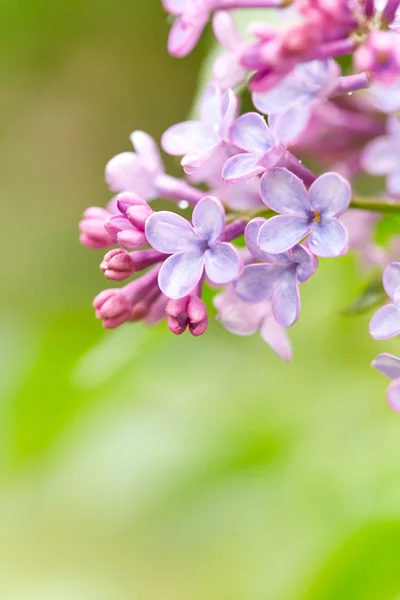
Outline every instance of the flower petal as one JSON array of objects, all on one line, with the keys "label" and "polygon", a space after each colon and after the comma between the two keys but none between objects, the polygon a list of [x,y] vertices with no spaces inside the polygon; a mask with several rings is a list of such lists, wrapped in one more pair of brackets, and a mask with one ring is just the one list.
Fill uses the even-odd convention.
[{"label": "flower petal", "polygon": [[227,330],[237,335],[247,336],[252,334],[258,330],[263,321],[268,310],[268,303],[264,302],[256,304],[251,304],[244,301],[237,296],[232,286],[229,286],[224,292],[214,297],[213,302],[218,311],[217,318]]},{"label": "flower petal", "polygon": [[196,152],[202,148],[210,145],[204,126],[200,121],[186,121],[172,126],[165,131],[161,139],[161,145],[165,152],[174,156],[182,156],[189,153]]},{"label": "flower petal", "polygon": [[215,83],[211,83],[205,90],[200,105],[200,117],[202,122],[212,125],[220,125],[222,119],[221,104],[221,93],[218,87]]},{"label": "flower petal", "polygon": [[205,252],[205,269],[207,277],[214,283],[219,284],[225,284],[230,282],[239,277],[243,269],[243,263],[238,251],[232,244],[224,242],[223,243],[215,244]]},{"label": "flower petal", "polygon": [[245,240],[247,248],[253,257],[257,260],[264,262],[277,262],[271,257],[275,256],[262,251],[258,246],[258,239],[260,228],[267,222],[266,219],[258,217],[254,219],[247,224],[245,231]]},{"label": "flower petal", "polygon": [[267,253],[276,254],[285,252],[293,247],[310,233],[310,220],[305,218],[288,215],[281,215],[269,218],[259,230],[258,245],[261,250]]},{"label": "flower petal", "polygon": [[311,114],[312,103],[307,98],[307,100],[290,107],[284,112],[272,115],[269,118],[269,124],[271,130],[278,140],[287,144],[296,142],[306,128],[310,118]]},{"label": "flower petal", "polygon": [[361,165],[364,170],[374,175],[386,175],[400,168],[399,144],[394,137],[385,135],[375,138],[366,145],[361,155]]},{"label": "flower petal", "polygon": [[388,114],[393,113],[400,110],[400,76],[397,80],[389,85],[386,85],[379,83],[372,84],[369,90],[369,98],[372,104],[380,110]]},{"label": "flower petal", "polygon": [[[219,154],[220,148],[218,141],[214,140],[210,140],[208,146],[202,147],[199,151],[191,153],[186,154],[181,161],[181,164],[185,172],[190,175],[197,169],[201,168],[205,164],[210,162],[214,163],[214,158],[217,158]],[[204,138],[204,142],[207,140]]]},{"label": "flower petal", "polygon": [[183,13],[187,4],[187,0],[162,0],[162,3],[165,10],[170,13],[174,15],[179,15]]},{"label": "flower petal", "polygon": [[317,178],[311,186],[309,190],[309,202],[313,210],[321,212],[323,217],[338,217],[348,208],[351,198],[351,187],[348,181],[337,173],[332,172],[328,172]]},{"label": "flower petal", "polygon": [[369,327],[370,335],[375,339],[381,340],[388,339],[397,335],[400,333],[400,313],[393,304],[389,304],[380,308],[372,317]]},{"label": "flower petal", "polygon": [[393,196],[397,198],[400,196],[400,164],[398,168],[399,170],[389,174],[387,177],[387,189],[389,193]]},{"label": "flower petal", "polygon": [[374,368],[378,370],[391,379],[396,379],[400,377],[400,358],[388,353],[382,353],[373,360],[372,365]]},{"label": "flower petal", "polygon": [[400,379],[395,379],[389,386],[387,390],[387,399],[389,404],[395,411],[400,413]]},{"label": "flower petal", "polygon": [[235,25],[235,22],[230,11],[219,11],[214,14],[212,21],[212,26],[215,37],[223,48],[234,52],[238,46],[242,41],[242,39]]},{"label": "flower petal", "polygon": [[243,154],[238,154],[228,159],[223,168],[222,173],[222,178],[225,182],[233,184],[245,182],[250,180],[265,170],[263,167],[258,164],[260,156],[256,154],[248,153],[241,153]]},{"label": "flower petal", "polygon": [[400,262],[393,262],[386,267],[384,271],[382,280],[384,288],[388,296],[393,300],[394,300],[395,295],[400,286]]},{"label": "flower petal", "polygon": [[310,207],[308,202],[306,189],[301,179],[286,169],[282,168],[275,168],[266,172],[261,179],[260,186],[260,191],[263,202],[275,212],[303,217],[308,217],[310,214]]},{"label": "flower petal", "polygon": [[251,112],[244,114],[237,119],[233,125],[231,131],[231,138],[233,143],[241,149],[251,152],[256,152],[263,155],[274,143],[275,139],[262,116],[257,113]]},{"label": "flower petal", "polygon": [[310,234],[309,243],[310,250],[317,256],[324,257],[337,257],[346,253],[348,248],[348,235],[347,230],[342,223],[335,219],[327,219],[321,223],[313,222],[312,225]]},{"label": "flower petal", "polygon": [[154,213],[147,219],[145,229],[146,238],[151,246],[158,251],[169,254],[191,250],[200,243],[198,238],[189,222],[179,215],[168,211],[159,211]]},{"label": "flower petal", "polygon": [[285,328],[279,325],[272,314],[268,314],[263,323],[260,329],[260,334],[263,339],[281,358],[287,362],[291,361],[292,355],[292,349],[290,341],[285,329]]},{"label": "flower petal", "polygon": [[225,226],[225,214],[223,206],[217,198],[210,196],[206,196],[199,201],[195,207],[193,212],[192,219],[193,226],[196,233],[199,238],[208,242],[213,243],[218,240],[221,236]]},{"label": "flower petal", "polygon": [[318,266],[318,260],[307,248],[302,245],[298,244],[292,248],[289,252],[290,257],[292,261],[297,264],[296,269],[296,275],[299,282],[304,282],[308,280],[315,272]]},{"label": "flower petal", "polygon": [[285,111],[294,104],[298,103],[302,95],[302,90],[300,82],[293,77],[293,73],[286,76],[274,87],[268,91],[260,92],[254,92],[252,95],[252,100],[255,108],[264,114],[280,113]]},{"label": "flower petal", "polygon": [[221,138],[227,142],[231,142],[231,131],[232,125],[236,118],[238,110],[238,98],[232,90],[229,89],[225,91],[223,96],[222,101],[221,111],[222,117],[220,129],[220,134]]},{"label": "flower petal", "polygon": [[141,131],[135,131],[131,134],[130,139],[134,148],[146,165],[148,169],[156,173],[160,173],[164,171],[164,167],[161,158],[157,145],[154,139],[145,132]]},{"label": "flower petal", "polygon": [[194,249],[189,252],[175,254],[167,258],[160,269],[158,280],[159,286],[161,290],[168,298],[175,299],[180,299],[191,293],[201,278],[204,268],[204,255],[202,251],[198,249]]},{"label": "flower petal", "polygon": [[291,327],[298,319],[300,312],[300,302],[299,285],[297,281],[294,269],[288,269],[282,276],[280,284],[274,293],[272,302],[273,314],[278,324],[284,327]]},{"label": "flower petal", "polygon": [[170,30],[168,41],[168,50],[171,55],[177,57],[181,57],[185,56],[191,52],[197,43],[202,33],[207,21],[203,19],[196,19],[196,21],[186,21],[181,18],[177,18],[174,22]]},{"label": "flower petal", "polygon": [[107,184],[111,191],[116,192],[120,192],[129,191],[137,193],[138,181],[139,180],[143,170],[143,166],[138,156],[132,152],[124,152],[117,155],[110,160],[106,166],[105,173],[105,179]]},{"label": "flower petal", "polygon": [[281,266],[277,265],[263,264],[254,264],[245,267],[243,273],[237,281],[235,281],[234,286],[236,292],[240,298],[247,302],[256,303],[260,302],[272,296],[275,290],[278,286],[281,278],[283,270]]}]

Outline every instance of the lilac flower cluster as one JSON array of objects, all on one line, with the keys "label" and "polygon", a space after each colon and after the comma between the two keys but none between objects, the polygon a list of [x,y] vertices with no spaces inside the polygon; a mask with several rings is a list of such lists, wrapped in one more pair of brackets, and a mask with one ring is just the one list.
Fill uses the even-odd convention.
[{"label": "lilac flower cluster", "polygon": [[[81,243],[90,248],[107,250],[99,267],[109,281],[128,284],[99,292],[93,302],[96,315],[107,329],[140,320],[150,325],[166,319],[171,332],[180,336],[187,328],[193,336],[203,335],[207,329],[210,309],[203,300],[204,285],[210,286],[218,321],[236,335],[250,335],[259,330],[262,337],[278,355],[288,362],[293,354],[287,331],[300,318],[300,287],[311,279],[319,267],[319,259],[338,258],[352,250],[360,255],[364,268],[384,269],[383,287],[392,301],[378,310],[370,322],[371,337],[383,340],[400,334],[400,263],[396,261],[396,244],[387,250],[374,241],[374,228],[384,214],[400,212],[400,126],[396,112],[400,109],[400,0],[167,0],[161,1],[173,20],[167,45],[171,55],[181,58],[193,50],[209,20],[222,51],[215,60],[211,80],[204,91],[196,119],[174,124],[161,136],[161,147],[167,154],[181,158],[182,179],[166,174],[157,143],[147,134],[137,130],[130,136],[134,151],[120,153],[107,163],[105,181],[114,196],[106,207],[87,208],[80,223]],[[400,413],[400,359],[381,353],[372,365],[393,379],[388,391],[389,404]],[[378,198],[362,198],[356,193],[360,173],[387,177]],[[264,9],[265,20],[252,23],[245,32],[240,31],[235,20],[241,9]],[[255,110],[240,112],[241,91],[247,87]],[[171,210],[155,210],[151,202],[157,198],[172,201]],[[346,54],[354,68],[343,73],[337,58]],[[283,27],[273,28],[269,16],[280,16]],[[303,161],[315,167],[311,171]]]}]

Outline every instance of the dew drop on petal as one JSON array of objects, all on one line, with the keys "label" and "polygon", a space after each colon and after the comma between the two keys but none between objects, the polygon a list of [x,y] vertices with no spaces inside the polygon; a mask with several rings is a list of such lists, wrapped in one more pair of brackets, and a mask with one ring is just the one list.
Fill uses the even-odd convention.
[{"label": "dew drop on petal", "polygon": [[180,209],[187,209],[189,206],[189,202],[186,200],[183,200],[179,201],[178,205]]}]

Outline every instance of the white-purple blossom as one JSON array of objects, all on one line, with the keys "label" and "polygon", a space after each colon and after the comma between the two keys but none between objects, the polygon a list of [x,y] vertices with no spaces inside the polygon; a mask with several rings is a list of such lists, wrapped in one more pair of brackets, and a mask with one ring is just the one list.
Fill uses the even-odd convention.
[{"label": "white-purple blossom", "polygon": [[269,128],[262,116],[257,113],[251,112],[244,114],[237,119],[232,126],[231,131],[231,139],[235,146],[246,152],[235,155],[228,160],[224,166],[222,173],[223,180],[228,183],[236,183],[248,181],[253,178],[276,165],[286,153],[286,145],[280,141],[273,130]]},{"label": "white-purple blossom", "polygon": [[171,255],[162,265],[159,275],[159,285],[162,292],[171,299],[178,299],[190,294],[200,281],[204,272],[210,281],[217,284],[225,284],[231,282],[241,274],[243,266],[238,250],[231,244],[221,240],[225,229],[225,216],[223,207],[219,200],[213,197],[204,197],[196,206],[193,212],[192,225],[184,218],[172,212],[162,211],[155,213],[148,218],[145,231],[148,242],[157,251]]},{"label": "white-purple blossom", "polygon": [[400,196],[400,123],[396,115],[394,115],[388,119],[387,128],[387,134],[382,136],[377,137],[370,141],[364,149],[361,156],[361,164],[365,171],[374,175],[386,175],[386,183],[388,192],[394,196]]},{"label": "white-purple blossom", "polygon": [[325,100],[337,85],[341,69],[333,59],[322,61],[316,60],[306,63],[299,63],[292,71],[270,90],[262,92],[253,92],[252,97],[254,105],[261,113],[274,116],[268,120],[278,139],[287,143],[296,141],[305,129],[309,121],[313,107]]},{"label": "white-purple blossom", "polygon": [[387,399],[389,404],[395,411],[400,413],[400,359],[392,354],[386,353],[382,353],[375,358],[372,363],[373,367],[381,372],[393,381],[387,388]]},{"label": "white-purple blossom", "polygon": [[259,331],[262,338],[276,353],[279,356],[287,362],[291,361],[292,355],[292,349],[290,341],[285,329],[275,319],[272,312],[272,308],[270,300],[265,300],[256,304],[243,301],[235,292],[231,285],[221,293],[214,297],[213,303],[218,311],[217,318],[227,330],[234,334],[242,336],[249,336]]},{"label": "white-purple blossom", "polygon": [[302,245],[297,245],[287,252],[276,254],[269,254],[260,250],[257,243],[260,231],[266,220],[258,218],[250,222],[246,228],[245,237],[247,247],[255,259],[261,261],[259,264],[246,265],[242,274],[234,284],[235,291],[243,301],[257,304],[268,299],[272,299],[272,311],[275,319],[282,327],[291,327],[297,320],[300,313],[300,303],[299,284],[308,280],[314,273],[318,265],[318,259]]},{"label": "white-purple blossom", "polygon": [[183,156],[181,163],[186,173],[190,174],[202,166],[208,161],[214,161],[221,151],[232,146],[230,135],[230,128],[237,115],[238,99],[232,90],[228,90],[222,93],[216,84],[210,84],[205,91],[200,107],[200,120],[190,120],[172,126],[163,134],[161,142],[163,149],[169,154],[175,156]]},{"label": "white-purple blossom", "polygon": [[383,340],[393,337],[400,334],[400,262],[394,262],[387,266],[383,274],[382,280],[385,291],[393,302],[382,307],[375,313],[370,322],[370,333],[373,338]]},{"label": "white-purple blossom", "polygon": [[345,227],[338,219],[348,207],[351,199],[351,187],[347,180],[336,173],[326,173],[317,178],[307,191],[301,179],[286,169],[276,168],[265,173],[262,178],[260,187],[262,200],[270,209],[280,214],[267,220],[260,229],[258,239],[258,244],[261,250],[268,253],[275,254],[287,251],[307,236],[310,249],[315,255],[323,257],[335,257],[344,254],[347,250],[348,235]]}]

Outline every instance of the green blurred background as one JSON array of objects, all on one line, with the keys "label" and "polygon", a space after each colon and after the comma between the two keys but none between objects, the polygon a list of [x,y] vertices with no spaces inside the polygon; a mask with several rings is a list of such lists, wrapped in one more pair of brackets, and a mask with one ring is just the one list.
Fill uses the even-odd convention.
[{"label": "green blurred background", "polygon": [[86,206],[106,203],[110,196],[103,182],[104,165],[112,155],[129,148],[128,134],[139,127],[158,138],[168,125],[183,119],[190,109],[206,42],[184,61],[168,57],[166,43],[169,24],[158,0],[67,0],[0,0],[0,52],[2,268],[0,331],[0,599],[8,600],[400,600],[400,418],[385,405],[385,379],[368,366],[378,351],[400,352],[397,342],[371,342],[367,329],[369,315],[351,318],[342,315],[363,284],[354,256],[324,262],[315,277],[302,287],[302,317],[291,332],[295,360],[287,366],[258,338],[234,338],[215,323],[201,339],[169,336],[164,325],[151,330],[135,324],[107,333],[94,318],[90,301],[106,285],[97,267],[101,256],[78,245],[77,222]]}]

